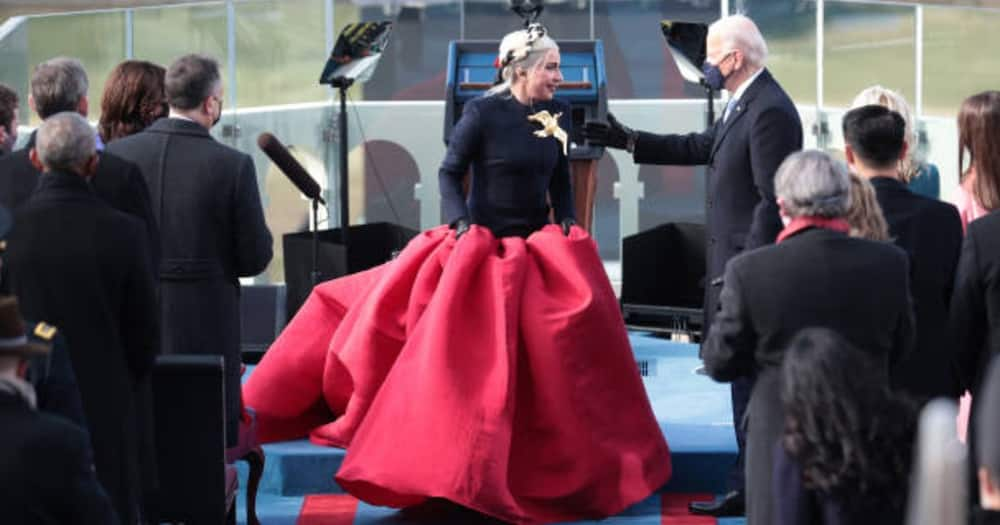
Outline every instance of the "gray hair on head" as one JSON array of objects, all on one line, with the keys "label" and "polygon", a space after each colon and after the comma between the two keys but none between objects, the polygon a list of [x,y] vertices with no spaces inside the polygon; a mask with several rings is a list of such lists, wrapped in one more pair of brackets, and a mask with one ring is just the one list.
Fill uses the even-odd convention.
[{"label": "gray hair on head", "polygon": [[740,14],[736,14],[723,17],[710,25],[708,33],[711,37],[717,35],[722,41],[723,51],[727,53],[732,50],[739,49],[749,64],[758,67],[763,67],[766,63],[768,55],[768,49],[767,44],[757,26],[750,18]]},{"label": "gray hair on head", "polygon": [[35,148],[40,161],[48,170],[77,173],[95,153],[95,133],[87,121],[79,113],[67,111],[55,114],[44,121],[38,129],[36,137]]},{"label": "gray hair on head", "polygon": [[86,96],[89,86],[87,74],[81,62],[75,58],[63,57],[57,57],[38,64],[35,68],[30,83],[30,90],[36,111],[41,119],[45,119],[54,114],[65,111],[76,111],[81,100]]},{"label": "gray hair on head", "polygon": [[220,70],[218,62],[210,56],[201,54],[189,54],[180,57],[173,62],[165,73],[165,93],[169,106],[182,110],[191,110],[196,108],[217,90],[221,82]]},{"label": "gray hair on head", "polygon": [[846,167],[826,153],[818,150],[807,150],[790,154],[779,167],[775,179],[775,192],[778,198],[782,200],[785,214],[792,218],[803,216],[815,216],[827,218],[846,217],[850,207],[850,181]]},{"label": "gray hair on head", "polygon": [[[514,82],[515,74],[518,68],[529,70],[537,66],[550,50],[559,50],[558,44],[547,33],[543,28],[539,31],[540,25],[534,24],[527,29],[519,30],[507,34],[501,42],[499,50],[499,57],[506,62],[502,65],[500,73],[501,82],[487,91],[485,97],[509,91]],[[505,60],[509,56],[509,61]]]}]

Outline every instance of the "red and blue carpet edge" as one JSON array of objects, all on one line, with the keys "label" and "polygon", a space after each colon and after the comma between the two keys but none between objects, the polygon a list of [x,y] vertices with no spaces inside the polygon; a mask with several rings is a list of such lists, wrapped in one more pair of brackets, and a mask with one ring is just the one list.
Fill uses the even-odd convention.
[{"label": "red and blue carpet edge", "polygon": [[[363,506],[357,499],[347,494],[316,494],[305,496],[297,523],[297,525],[358,525],[383,521],[373,516],[371,521],[365,519],[359,511]],[[706,494],[665,493],[659,496],[659,512],[632,514],[621,516],[622,520],[634,525],[642,524],[679,525],[714,525],[720,523],[713,517],[691,515],[686,508],[689,501],[710,500],[712,495]],[[610,525],[616,522],[615,516],[601,522]]]}]

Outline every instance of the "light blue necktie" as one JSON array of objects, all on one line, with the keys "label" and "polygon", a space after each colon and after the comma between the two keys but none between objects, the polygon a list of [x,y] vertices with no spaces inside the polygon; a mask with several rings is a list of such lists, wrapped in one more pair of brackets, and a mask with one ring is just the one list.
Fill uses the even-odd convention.
[{"label": "light blue necktie", "polygon": [[725,123],[738,103],[738,99],[732,97],[727,104],[724,111],[723,116],[723,123]]}]

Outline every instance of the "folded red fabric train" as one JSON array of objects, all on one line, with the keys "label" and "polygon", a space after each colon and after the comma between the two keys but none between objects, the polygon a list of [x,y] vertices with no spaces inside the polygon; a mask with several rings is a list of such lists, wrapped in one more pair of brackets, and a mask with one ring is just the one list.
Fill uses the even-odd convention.
[{"label": "folded red fabric train", "polygon": [[615,514],[652,493],[668,480],[671,470],[669,450],[646,397],[615,298],[591,238],[576,226],[567,238],[554,224],[528,236],[496,238],[488,229],[474,225],[460,240],[445,226],[429,230],[411,241],[398,258],[380,267],[319,285],[252,374],[244,388],[245,403],[256,410],[262,439],[270,442],[309,435],[313,443],[348,448],[336,481],[353,495],[372,504],[399,507],[419,504],[430,498],[443,498],[508,522],[531,523],[600,518]]}]

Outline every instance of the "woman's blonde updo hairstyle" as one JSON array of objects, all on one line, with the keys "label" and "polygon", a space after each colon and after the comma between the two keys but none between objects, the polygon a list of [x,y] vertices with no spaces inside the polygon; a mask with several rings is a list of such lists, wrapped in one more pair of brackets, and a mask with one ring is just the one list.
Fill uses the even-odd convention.
[{"label": "woman's blonde updo hairstyle", "polygon": [[880,105],[898,113],[902,116],[905,124],[904,137],[908,146],[906,157],[901,161],[899,169],[903,182],[908,183],[917,175],[921,162],[917,156],[918,150],[919,137],[915,130],[911,108],[903,96],[897,92],[879,85],[875,85],[865,89],[856,96],[851,105],[852,109],[866,105]]},{"label": "woman's blonde updo hairstyle", "polygon": [[558,44],[547,34],[547,30],[540,24],[535,23],[524,29],[509,33],[502,39],[497,60],[499,67],[499,83],[487,91],[486,96],[508,92],[515,81],[515,74],[518,69],[529,70],[537,66],[550,50],[558,50]]}]

